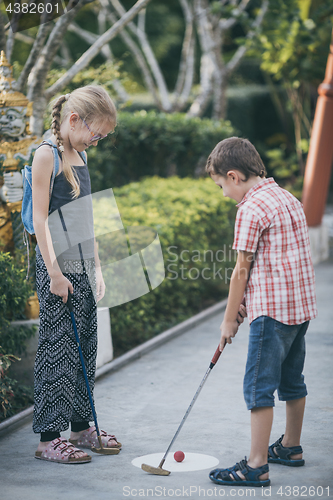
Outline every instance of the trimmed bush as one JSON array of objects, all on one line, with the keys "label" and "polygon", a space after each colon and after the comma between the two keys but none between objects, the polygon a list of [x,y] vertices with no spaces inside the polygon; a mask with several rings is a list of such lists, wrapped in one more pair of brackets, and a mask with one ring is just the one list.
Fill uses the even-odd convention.
[{"label": "trimmed bush", "polygon": [[[138,183],[131,183],[123,187],[113,189],[124,226],[149,226],[157,231],[162,245],[166,276],[161,285],[149,293],[131,302],[110,309],[114,347],[116,356],[124,352],[227,296],[228,285],[235,259],[235,253],[231,249],[233,238],[233,229],[236,210],[235,203],[224,198],[221,192],[209,178],[198,179],[171,177],[166,179],[151,176]],[[109,211],[105,205],[105,212]]]},{"label": "trimmed bush", "polygon": [[20,263],[15,260],[9,253],[0,252],[0,316],[1,320],[0,325],[0,421],[4,418],[11,416],[17,411],[21,410],[33,402],[33,395],[31,389],[20,384],[8,376],[7,372],[12,362],[20,359],[15,355],[24,352],[26,340],[34,334],[35,327],[11,326],[11,320],[24,318],[24,310],[26,302],[32,291],[31,285],[25,279],[25,270],[21,268]]},{"label": "trimmed bush", "polygon": [[[227,90],[227,112],[226,117],[229,123],[238,130],[237,134],[247,138],[253,142],[263,141],[275,134],[284,132],[284,128],[273,102],[269,86],[263,84],[247,83],[245,84],[230,84]],[[126,104],[126,111],[133,112],[141,110],[158,112],[152,97],[148,94],[135,95],[132,103]],[[212,114],[212,103],[210,103],[203,118],[207,121]],[[288,100],[281,88],[277,87],[276,90],[279,94],[282,93],[281,100]],[[292,119],[290,116],[289,128],[293,129]]]},{"label": "trimmed bush", "polygon": [[4,354],[4,350],[0,347],[0,423],[4,419],[12,416],[22,410],[33,404],[33,388],[21,384],[7,376],[7,373],[13,361],[18,361],[21,359],[12,355]]},{"label": "trimmed bush", "polygon": [[93,191],[99,191],[103,189],[123,185],[133,181],[137,181],[146,176],[156,175],[160,177],[167,177],[175,174],[181,177],[193,177],[201,174],[208,156],[217,143],[227,137],[232,136],[235,132],[229,122],[212,121],[208,119],[190,118],[183,114],[168,114],[143,111],[134,113],[120,112],[118,118],[118,123],[115,134],[101,142],[98,147],[89,149],[88,157]]},{"label": "trimmed bush", "polygon": [[0,315],[1,319],[0,330],[0,345],[6,353],[15,354],[21,354],[24,350],[24,346],[25,340],[29,338],[33,333],[33,329],[29,329],[25,327],[16,327],[11,326],[10,322],[15,319],[25,319],[24,311],[27,300],[32,292],[32,287],[30,283],[25,280],[25,269],[21,269],[21,264],[14,259],[9,253],[0,252]]}]

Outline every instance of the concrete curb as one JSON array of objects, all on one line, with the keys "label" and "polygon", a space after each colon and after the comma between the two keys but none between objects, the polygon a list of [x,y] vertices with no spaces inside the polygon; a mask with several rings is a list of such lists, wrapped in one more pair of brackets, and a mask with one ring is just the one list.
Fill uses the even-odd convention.
[{"label": "concrete curb", "polygon": [[[132,349],[123,355],[108,363],[96,370],[96,380],[106,375],[118,370],[147,353],[169,341],[201,323],[211,317],[224,310],[227,304],[227,299],[224,300],[214,305],[192,317],[156,336],[137,347]],[[0,423],[0,438],[3,434],[3,431],[11,432],[30,420],[33,412],[33,405],[25,410]]]},{"label": "concrete curb", "polygon": [[169,329],[126,353],[96,370],[96,380],[105,375],[120,369],[128,363],[136,359],[167,342],[196,326],[210,317],[225,309],[227,302],[227,298],[196,315]]}]

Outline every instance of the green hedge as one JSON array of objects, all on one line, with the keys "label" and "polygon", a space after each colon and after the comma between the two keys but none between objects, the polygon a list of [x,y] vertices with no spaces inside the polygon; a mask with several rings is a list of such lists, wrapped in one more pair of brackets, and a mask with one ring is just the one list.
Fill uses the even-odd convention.
[{"label": "green hedge", "polygon": [[131,302],[110,309],[113,341],[116,355],[120,354],[224,298],[227,294],[229,280],[234,263],[235,254],[231,249],[233,237],[233,228],[236,210],[234,202],[224,198],[221,192],[209,178],[198,179],[171,177],[166,179],[151,176],[138,183],[132,183],[113,190],[124,226],[149,226],[157,231],[162,245],[166,276],[161,285],[149,293]]},{"label": "green hedge", "polygon": [[13,380],[7,375],[8,369],[13,361],[19,362],[19,358],[15,355],[24,352],[26,340],[32,336],[36,327],[11,326],[11,320],[24,318],[24,310],[27,299],[31,294],[32,290],[30,283],[25,280],[25,274],[26,270],[21,267],[25,264],[17,257],[15,258],[8,253],[0,252],[0,365],[0,422],[4,418],[12,416],[16,412],[33,403],[33,397],[32,390],[28,387],[24,386]]},{"label": "green hedge", "polygon": [[[238,134],[254,142],[263,141],[275,134],[280,133],[284,133],[284,129],[273,102],[269,87],[263,84],[248,83],[244,85],[230,85],[227,91],[227,112],[226,117],[230,124],[238,130]],[[139,94],[134,96],[133,101],[125,106],[126,111],[133,112],[144,110],[151,112],[153,110],[157,111],[155,103],[149,94]],[[208,120],[212,113],[212,104],[210,104],[205,113],[205,120]],[[290,125],[291,131],[293,126],[291,116],[290,119]],[[276,92],[283,92],[279,87]]]},{"label": "green hedge", "polygon": [[123,185],[133,181],[137,181],[146,176],[157,175],[161,177],[167,177],[171,175],[178,175],[179,177],[194,176],[203,170],[208,155],[219,141],[236,133],[229,122],[219,122],[206,119],[190,118],[183,114],[168,114],[142,111],[134,113],[120,112],[118,116],[118,124],[115,132],[111,137],[100,142],[97,148],[91,147],[88,152],[89,166],[93,191],[99,191],[103,189]]}]

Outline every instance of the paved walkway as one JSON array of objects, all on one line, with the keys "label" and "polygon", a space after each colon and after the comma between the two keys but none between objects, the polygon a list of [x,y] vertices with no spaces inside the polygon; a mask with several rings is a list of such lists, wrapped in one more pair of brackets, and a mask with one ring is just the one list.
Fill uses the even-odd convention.
[{"label": "paved walkway", "polygon": [[[149,475],[130,463],[136,457],[151,453],[164,452],[172,438],[208,366],[219,340],[220,315],[214,317],[111,375],[99,380],[96,387],[96,403],[100,427],[116,434],[124,448],[118,456],[93,455],[91,464],[72,466],[53,464],[33,459],[37,441],[29,423],[0,439],[0,500],[69,500],[116,500],[126,498],[195,498],[248,497],[281,499],[286,498],[333,498],[333,471],[331,453],[333,414],[333,390],[332,375],[333,339],[333,261],[316,266],[317,289],[319,317],[311,323],[307,336],[307,357],[305,374],[309,392],[302,441],[306,466],[296,469],[274,465],[270,467],[271,487],[264,490],[244,488],[220,488],[208,479],[209,469],[195,472],[175,472],[167,477]],[[230,466],[250,453],[250,414],[246,409],[242,394],[242,384],[247,348],[248,327],[247,322],[241,327],[232,345],[227,347],[210,376],[177,440],[174,450],[212,455],[220,460],[219,467]],[[276,440],[284,431],[284,404],[277,402],[271,440]]]}]

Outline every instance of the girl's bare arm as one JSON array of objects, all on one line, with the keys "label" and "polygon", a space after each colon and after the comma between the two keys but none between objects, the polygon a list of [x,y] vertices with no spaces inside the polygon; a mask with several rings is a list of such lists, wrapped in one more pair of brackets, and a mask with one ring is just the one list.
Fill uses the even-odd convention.
[{"label": "girl's bare arm", "polygon": [[73,293],[73,288],[70,282],[65,278],[60,269],[57,261],[53,247],[50,233],[47,222],[49,205],[49,191],[51,178],[53,170],[53,152],[48,146],[37,149],[33,162],[32,171],[33,220],[33,223],[38,245],[49,275],[51,279],[51,283],[50,288],[51,292],[62,297],[65,303],[67,301],[68,291],[68,287]]}]

